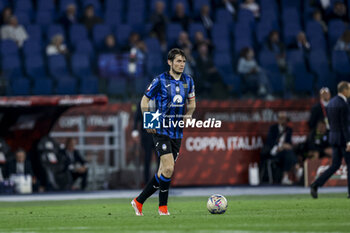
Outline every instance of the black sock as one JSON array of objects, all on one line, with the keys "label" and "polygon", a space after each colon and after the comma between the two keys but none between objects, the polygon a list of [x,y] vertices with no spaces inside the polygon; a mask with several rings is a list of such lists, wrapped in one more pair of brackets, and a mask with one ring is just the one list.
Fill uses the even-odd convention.
[{"label": "black sock", "polygon": [[137,201],[143,204],[146,200],[148,198],[153,194],[159,189],[159,179],[156,173],[151,180],[148,183],[142,192],[137,198]]},{"label": "black sock", "polygon": [[171,179],[166,177],[161,174],[159,179],[160,183],[159,201],[159,206],[166,206],[168,201],[168,192],[171,180]]}]

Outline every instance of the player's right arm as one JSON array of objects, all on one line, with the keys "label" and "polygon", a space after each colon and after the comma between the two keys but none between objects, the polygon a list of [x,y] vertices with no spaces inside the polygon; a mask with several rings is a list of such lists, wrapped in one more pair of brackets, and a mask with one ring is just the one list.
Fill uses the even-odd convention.
[{"label": "player's right arm", "polygon": [[[160,89],[160,81],[159,77],[155,77],[157,78],[154,78],[150,85],[149,85],[142,98],[141,101],[140,105],[142,113],[142,116],[144,116],[144,112],[145,112],[149,111],[149,103],[151,99],[155,98],[155,97],[158,93]],[[149,133],[156,133],[156,129],[147,129],[145,130]]]},{"label": "player's right arm", "polygon": [[[150,111],[149,110],[149,103],[151,99],[146,96],[147,95],[144,95],[141,100],[140,107],[141,107],[142,115],[143,116],[144,116],[144,112]],[[156,129],[147,129],[145,130],[149,133],[153,133],[152,134],[156,133]]]}]

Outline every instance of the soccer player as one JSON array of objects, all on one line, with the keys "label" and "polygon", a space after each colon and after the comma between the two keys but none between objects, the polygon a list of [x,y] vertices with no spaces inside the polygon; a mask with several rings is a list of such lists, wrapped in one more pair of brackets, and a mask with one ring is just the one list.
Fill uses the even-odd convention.
[{"label": "soccer player", "polygon": [[191,120],[196,106],[195,101],[195,92],[193,79],[189,76],[183,73],[186,61],[185,51],[175,48],[168,52],[167,60],[170,70],[156,77],[149,86],[141,100],[141,109],[143,113],[149,111],[148,105],[151,100],[155,100],[156,110],[156,114],[151,114],[155,117],[159,117],[160,127],[156,129],[147,129],[147,133],[152,133],[156,152],[160,160],[158,171],[146,186],[139,196],[132,200],[131,204],[134,209],[137,216],[143,216],[142,209],[144,201],[159,189],[159,207],[158,211],[160,215],[170,215],[167,208],[168,196],[168,192],[172,175],[174,170],[175,163],[178,157],[181,144],[181,140],[183,135],[183,129],[178,125],[169,124],[163,125],[163,121],[169,122],[184,121]]}]

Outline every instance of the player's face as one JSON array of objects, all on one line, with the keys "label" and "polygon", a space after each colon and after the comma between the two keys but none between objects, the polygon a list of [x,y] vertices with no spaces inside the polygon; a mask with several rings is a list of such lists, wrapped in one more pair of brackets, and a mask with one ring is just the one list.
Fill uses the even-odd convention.
[{"label": "player's face", "polygon": [[168,63],[170,66],[172,71],[177,74],[181,74],[183,71],[185,67],[186,60],[185,57],[184,57],[180,55],[176,55],[173,61],[168,61]]}]

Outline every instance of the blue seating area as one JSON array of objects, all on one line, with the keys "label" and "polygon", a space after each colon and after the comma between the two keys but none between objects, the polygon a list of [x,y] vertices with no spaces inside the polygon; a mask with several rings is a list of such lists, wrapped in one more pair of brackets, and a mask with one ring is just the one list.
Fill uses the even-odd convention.
[{"label": "blue seating area", "polygon": [[[165,54],[177,41],[179,33],[184,30],[181,25],[170,20],[174,14],[177,3],[183,3],[186,12],[192,19],[187,31],[190,39],[194,44],[194,35],[199,30],[212,41],[213,48],[212,53],[214,63],[223,77],[223,82],[234,87],[231,93],[234,97],[240,97],[240,78],[236,72],[237,61],[241,50],[246,47],[253,47],[258,64],[264,69],[271,83],[274,93],[284,95],[286,78],[279,68],[274,54],[264,48],[269,34],[272,30],[278,31],[282,41],[286,46],[286,60],[294,81],[294,92],[313,95],[318,88],[327,86],[334,90],[337,82],[344,80],[350,81],[350,62],[348,53],[344,51],[335,51],[334,46],[345,30],[349,29],[349,24],[339,19],[332,19],[327,22],[328,31],[324,32],[323,27],[311,17],[316,8],[301,0],[256,0],[260,7],[260,17],[256,18],[251,11],[238,7],[234,16],[225,9],[221,0],[159,0],[165,3],[165,11],[169,19],[166,31],[167,49],[155,38],[150,36],[151,26],[150,17],[158,0],[0,0],[0,10],[11,7],[18,20],[25,28],[29,36],[20,49],[13,40],[0,40],[0,60],[2,76],[8,82],[6,95],[92,94],[103,93],[118,96],[125,96],[131,92],[140,93],[152,77],[167,69]],[[130,32],[138,32],[147,47],[147,53],[143,63],[138,63],[136,77],[127,77],[128,63],[116,60],[115,71],[107,71],[118,76],[111,78],[109,74],[101,73],[100,65],[106,65],[99,58],[99,53],[103,46],[106,36],[111,34],[115,36],[118,49],[122,50],[128,43]],[[59,20],[70,3],[76,6],[78,19],[82,16],[86,6],[93,5],[97,16],[103,19],[103,23],[95,25],[91,31],[78,21],[67,29]],[[62,34],[69,51],[69,56],[60,55],[48,56],[45,51],[52,37],[57,34]],[[287,47],[295,42],[296,35],[303,30],[311,46],[310,52],[296,51]],[[196,20],[203,5],[210,5],[213,28],[208,32],[200,21]],[[350,6],[350,0],[345,1],[346,7]],[[100,90],[101,82],[107,87]],[[191,51],[195,57],[197,51]],[[333,6],[336,1],[331,1]]]}]

